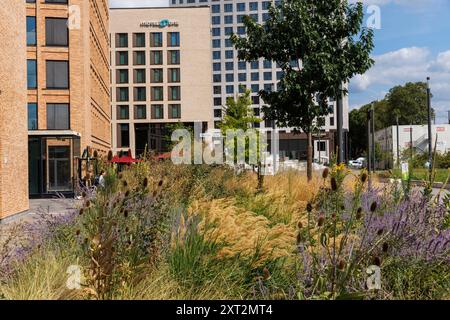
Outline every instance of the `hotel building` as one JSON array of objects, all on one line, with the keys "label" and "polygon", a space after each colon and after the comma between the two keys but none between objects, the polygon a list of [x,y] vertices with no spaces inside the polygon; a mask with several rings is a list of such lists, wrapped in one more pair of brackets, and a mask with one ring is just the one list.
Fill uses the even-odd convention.
[{"label": "hotel building", "polygon": [[167,141],[170,126],[177,123],[192,127],[194,123],[201,123],[204,131],[213,126],[212,93],[212,72],[210,18],[210,7],[197,7],[193,8],[157,8],[111,9],[111,58],[112,140],[114,153],[131,149],[133,156],[138,156],[146,151],[167,152]]},{"label": "hotel building", "polygon": [[[170,7],[193,7],[201,5],[210,5],[210,19],[212,40],[213,98],[213,104],[214,120],[216,124],[222,119],[222,111],[227,97],[232,96],[244,91],[243,86],[252,91],[253,110],[256,116],[262,115],[261,108],[264,104],[257,95],[259,90],[277,90],[277,83],[283,75],[282,71],[278,68],[275,62],[262,60],[249,63],[238,60],[237,55],[229,38],[232,33],[245,36],[245,28],[241,19],[247,14],[260,23],[264,23],[268,18],[268,10],[271,3],[279,3],[279,1],[247,0],[170,0]],[[314,135],[314,157],[316,161],[321,160],[326,162],[335,150],[336,114],[336,104],[333,100],[330,104],[331,113],[326,117],[324,125],[320,133]],[[279,145],[281,159],[285,157],[302,160],[306,160],[307,139],[305,134],[293,135],[289,128],[278,128],[280,140]],[[348,131],[348,96],[344,100],[344,131]],[[274,123],[267,121],[259,124],[261,128],[271,130]]]},{"label": "hotel building", "polygon": [[[29,196],[42,196],[58,193],[72,193],[81,177],[85,159],[96,150],[100,155],[106,153],[110,148],[110,134],[109,53],[109,9],[107,0],[17,0],[13,3],[26,2],[26,38],[27,58],[28,122],[24,116],[23,121],[28,123],[29,181]],[[7,43],[17,40],[11,38]]]}]

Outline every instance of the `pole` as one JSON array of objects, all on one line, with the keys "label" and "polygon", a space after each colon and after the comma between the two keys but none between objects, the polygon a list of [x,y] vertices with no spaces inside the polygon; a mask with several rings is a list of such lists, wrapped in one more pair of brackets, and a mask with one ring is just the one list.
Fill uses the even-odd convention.
[{"label": "pole", "polygon": [[373,159],[372,164],[372,170],[375,174],[376,157],[375,152],[375,104],[373,101],[372,104],[371,108],[372,112],[371,118],[372,124],[372,146],[371,144],[372,150],[372,155]]},{"label": "pole", "polygon": [[396,129],[396,133],[397,139],[396,139],[397,157],[397,165],[399,169],[400,167],[400,151],[399,134],[399,117],[397,114],[396,120],[396,124],[397,124]]},{"label": "pole", "polygon": [[367,115],[367,166],[369,179],[368,181],[369,185],[369,189],[371,189],[371,140],[370,136],[371,130],[371,122],[372,110],[369,109]]},{"label": "pole", "polygon": [[346,160],[344,159],[344,155],[343,130],[343,106],[342,87],[342,83],[339,88],[339,93],[336,100],[337,100],[337,129],[338,159],[338,163],[342,163]]},{"label": "pole", "polygon": [[410,131],[410,146],[411,150],[410,151],[410,158],[412,162],[413,159],[413,128],[411,124]]},{"label": "pole", "polygon": [[431,96],[430,81],[430,77],[427,77],[427,98],[428,118],[428,154],[429,168],[430,178],[431,180],[432,172],[433,155],[432,144],[432,121],[431,100]]}]

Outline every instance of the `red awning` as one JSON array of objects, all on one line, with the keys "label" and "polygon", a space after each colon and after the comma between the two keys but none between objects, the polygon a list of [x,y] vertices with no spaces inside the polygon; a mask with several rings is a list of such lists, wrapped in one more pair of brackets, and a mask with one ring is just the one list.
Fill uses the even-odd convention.
[{"label": "red awning", "polygon": [[132,158],[128,156],[118,157],[120,156],[114,156],[112,160],[111,159],[111,163],[122,163],[126,164],[133,163],[142,162],[142,160]]}]

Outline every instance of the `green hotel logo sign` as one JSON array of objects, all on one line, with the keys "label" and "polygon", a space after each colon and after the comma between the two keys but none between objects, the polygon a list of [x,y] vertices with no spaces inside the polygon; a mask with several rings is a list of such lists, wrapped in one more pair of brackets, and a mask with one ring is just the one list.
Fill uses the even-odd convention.
[{"label": "green hotel logo sign", "polygon": [[171,21],[168,19],[164,19],[158,22],[150,22],[152,21],[141,22],[140,27],[151,28],[159,28],[174,27],[178,27],[178,22],[172,21]]}]

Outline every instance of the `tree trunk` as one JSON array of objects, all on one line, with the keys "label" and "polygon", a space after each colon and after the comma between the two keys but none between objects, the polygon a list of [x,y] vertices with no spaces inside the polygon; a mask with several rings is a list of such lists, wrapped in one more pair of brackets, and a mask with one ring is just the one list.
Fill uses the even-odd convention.
[{"label": "tree trunk", "polygon": [[307,134],[308,145],[307,146],[307,175],[308,181],[311,181],[312,179],[313,170],[312,166],[313,158],[313,148],[312,133],[310,130]]},{"label": "tree trunk", "polygon": [[258,167],[257,173],[258,177],[258,182],[257,191],[258,193],[262,193],[263,192],[264,184],[264,175],[263,175],[261,166],[262,166],[261,162],[259,162]]}]

